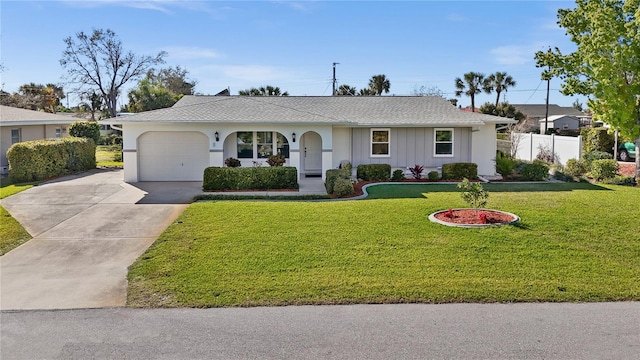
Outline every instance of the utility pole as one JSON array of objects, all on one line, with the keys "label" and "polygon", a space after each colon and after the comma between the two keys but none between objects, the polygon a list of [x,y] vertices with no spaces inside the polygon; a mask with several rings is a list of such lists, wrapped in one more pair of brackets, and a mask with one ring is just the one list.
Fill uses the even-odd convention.
[{"label": "utility pole", "polygon": [[333,79],[332,77],[333,89],[332,96],[335,96],[336,94],[336,65],[340,63],[334,62],[333,63]]},{"label": "utility pole", "polygon": [[[546,135],[548,129],[549,99],[550,88],[550,84],[551,74],[550,76],[551,70],[551,66],[549,65],[548,67],[549,73],[547,76],[547,89],[546,98],[545,119],[545,126],[543,135]],[[551,51],[549,47],[548,53],[552,52]]]}]

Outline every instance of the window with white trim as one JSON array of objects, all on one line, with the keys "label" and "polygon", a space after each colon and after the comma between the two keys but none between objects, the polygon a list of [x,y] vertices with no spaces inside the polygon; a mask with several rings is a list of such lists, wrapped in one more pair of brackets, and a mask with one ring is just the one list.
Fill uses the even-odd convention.
[{"label": "window with white trim", "polygon": [[55,130],[55,137],[57,138],[61,138],[62,136],[62,129],[59,127],[58,126]]},{"label": "window with white trim", "polygon": [[390,157],[390,129],[375,129],[375,128],[371,130],[370,136],[371,144],[370,150],[371,148],[370,157]]},{"label": "window with white trim", "polygon": [[453,143],[454,133],[454,128],[434,128],[434,157],[453,157],[453,149],[454,141]]},{"label": "window with white trim", "polygon": [[237,157],[240,159],[265,159],[274,154],[274,149],[276,150],[276,154],[279,154],[289,158],[289,145],[287,140],[283,135],[278,132],[237,132]]},{"label": "window with white trim", "polygon": [[11,129],[11,143],[14,144],[20,142],[21,142],[21,129],[19,128],[17,129]]}]

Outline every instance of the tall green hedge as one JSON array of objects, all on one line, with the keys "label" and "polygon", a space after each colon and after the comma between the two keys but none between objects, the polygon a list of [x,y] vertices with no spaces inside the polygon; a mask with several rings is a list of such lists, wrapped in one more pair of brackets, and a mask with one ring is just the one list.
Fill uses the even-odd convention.
[{"label": "tall green hedge", "polygon": [[26,141],[14,144],[7,152],[7,157],[9,164],[9,178],[14,182],[23,182],[43,180],[59,176],[85,171],[95,168],[96,164],[95,152],[96,146],[92,139],[83,138],[67,137],[62,139]]},{"label": "tall green hedge", "polygon": [[389,181],[391,176],[391,166],[388,164],[362,164],[357,166],[357,178],[366,181]]},{"label": "tall green hedge", "polygon": [[477,164],[473,163],[448,163],[442,165],[442,179],[449,180],[461,180],[465,178],[472,180],[478,178],[477,169]]},{"label": "tall green hedge", "polygon": [[93,121],[76,121],[70,125],[69,130],[69,135],[73,137],[79,137],[92,139],[96,144],[100,141],[100,126],[97,122]]},{"label": "tall green hedge", "polygon": [[298,176],[296,167],[277,166],[279,167],[252,167],[248,168],[234,167],[207,167],[204,172],[203,187],[204,190],[258,190],[281,189],[297,189],[299,186],[297,179]]},{"label": "tall green hedge", "polygon": [[583,153],[588,153],[594,151],[613,153],[613,149],[615,142],[614,134],[608,132],[607,128],[600,127],[596,128],[584,128],[581,130]]}]

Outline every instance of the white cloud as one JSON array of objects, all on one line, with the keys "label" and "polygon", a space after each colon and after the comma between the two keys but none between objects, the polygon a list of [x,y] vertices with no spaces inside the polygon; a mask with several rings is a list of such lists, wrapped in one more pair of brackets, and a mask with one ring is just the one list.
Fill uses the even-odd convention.
[{"label": "white cloud", "polygon": [[167,51],[169,58],[179,60],[192,60],[209,59],[220,58],[221,54],[212,49],[201,48],[199,47],[193,47],[176,46],[172,47],[166,47],[162,50]]},{"label": "white cloud", "polygon": [[490,54],[494,57],[494,61],[499,64],[506,65],[523,65],[534,61],[534,53],[540,50],[546,49],[545,44],[539,42],[527,45],[510,45],[497,47],[490,50]]},{"label": "white cloud", "polygon": [[83,1],[73,0],[62,0],[60,1],[70,6],[84,8],[94,8],[104,6],[119,6],[131,8],[152,10],[155,11],[159,11],[168,14],[172,13],[171,8],[182,8],[195,11],[201,11],[214,14],[213,10],[209,8],[206,2],[196,1],[172,0],[87,0]]}]

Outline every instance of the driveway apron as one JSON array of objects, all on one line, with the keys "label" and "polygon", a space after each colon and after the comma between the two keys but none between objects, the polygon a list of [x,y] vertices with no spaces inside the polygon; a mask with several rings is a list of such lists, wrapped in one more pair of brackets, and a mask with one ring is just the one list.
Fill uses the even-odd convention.
[{"label": "driveway apron", "polygon": [[153,195],[134,184],[124,183],[122,170],[95,170],[80,175],[67,177],[45,183],[2,200],[2,206],[34,237],[30,241],[0,257],[0,310],[34,309],[61,309],[124,306],[126,302],[127,269],[184,210],[192,197],[200,192],[199,183],[186,183],[182,190],[177,183],[167,183],[169,190],[163,202],[163,184],[156,184]]}]

